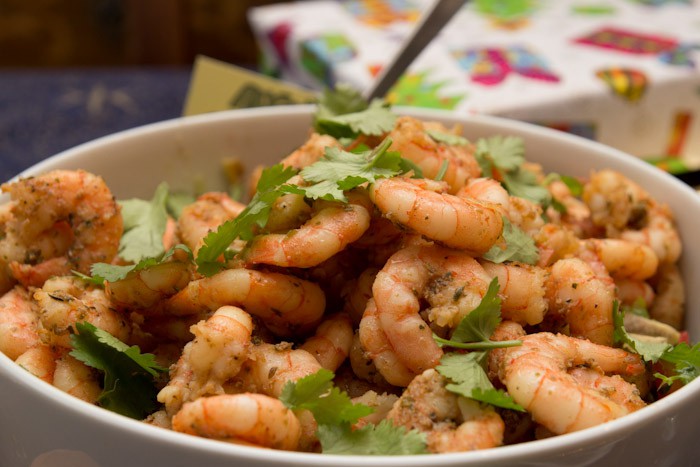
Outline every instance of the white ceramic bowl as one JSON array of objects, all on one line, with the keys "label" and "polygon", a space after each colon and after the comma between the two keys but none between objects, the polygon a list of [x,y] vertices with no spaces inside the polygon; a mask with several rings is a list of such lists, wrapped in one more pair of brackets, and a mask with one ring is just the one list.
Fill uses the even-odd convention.
[{"label": "white ceramic bowl", "polygon": [[[272,451],[223,443],[159,429],[82,402],[33,377],[0,354],[0,465],[6,467],[22,466],[121,467],[128,465],[149,466],[301,466],[324,465],[351,466],[543,466],[698,465],[700,454],[700,378],[663,400],[628,416],[597,427],[549,439],[477,452],[431,456],[387,457],[332,456]],[[54,168],[81,168],[102,175],[119,199],[134,197],[150,198],[158,183],[166,179],[172,187],[187,189],[197,186],[209,189],[221,188],[220,158],[235,155],[252,164],[274,162],[304,141],[310,129],[312,106],[295,106],[224,112],[168,121],[122,132],[63,152],[25,171],[22,175],[37,174]],[[685,245],[681,263],[688,288],[688,310],[700,310],[700,289],[693,286],[700,276],[700,246],[692,240],[700,229],[700,199],[694,191],[666,174],[630,156],[591,141],[523,123],[487,117],[462,118],[446,114],[405,109],[405,113],[450,123],[463,122],[465,136],[472,139],[495,134],[523,136],[528,159],[542,163],[548,171],[581,176],[596,168],[608,167],[623,172],[674,209]],[[692,339],[700,339],[700,311],[688,315],[687,326]]]}]

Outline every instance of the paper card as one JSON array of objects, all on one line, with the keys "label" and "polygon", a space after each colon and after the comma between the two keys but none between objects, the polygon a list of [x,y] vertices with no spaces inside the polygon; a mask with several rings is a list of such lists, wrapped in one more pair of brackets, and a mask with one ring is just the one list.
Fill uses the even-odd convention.
[{"label": "paper card", "polygon": [[198,56],[195,61],[183,112],[184,116],[240,108],[311,103],[316,101],[316,92],[310,91],[298,86],[274,79],[258,73],[204,56]]}]

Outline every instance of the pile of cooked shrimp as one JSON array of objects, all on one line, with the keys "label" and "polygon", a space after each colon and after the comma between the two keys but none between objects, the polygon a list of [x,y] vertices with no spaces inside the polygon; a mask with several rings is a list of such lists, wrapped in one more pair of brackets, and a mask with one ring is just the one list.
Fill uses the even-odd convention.
[{"label": "pile of cooked shrimp", "polygon": [[[345,191],[346,200],[312,199],[291,191],[274,199],[264,226],[258,226],[251,239],[236,238],[221,259],[223,267],[213,275],[200,274],[193,262],[209,234],[238,217],[247,206],[223,192],[204,193],[169,220],[162,236],[163,250],[182,243],[193,255],[177,250],[164,261],[101,284],[86,279],[95,263],[128,265],[118,252],[124,229],[121,208],[101,177],[82,171],[60,170],[7,183],[1,188],[12,197],[0,214],[0,350],[32,374],[77,397],[96,404],[104,387],[100,373],[70,353],[77,323],[88,322],[127,344],[152,354],[166,371],[157,383],[157,407],[144,422],[197,436],[276,449],[319,452],[318,422],[310,410],[295,410],[279,400],[286,387],[324,369],[333,372],[333,385],[355,402],[373,409],[352,423],[352,430],[386,421],[422,435],[428,453],[490,448],[563,434],[601,424],[637,410],[661,396],[653,374],[669,370],[647,362],[615,339],[615,308],[644,308],[646,314],[625,313],[625,329],[640,340],[677,344],[682,337],[685,292],[677,264],[682,245],[670,210],[621,173],[601,169],[580,180],[580,190],[529,162],[527,167],[552,200],[546,205],[508,192],[498,169],[486,175],[475,157],[475,144],[443,137],[460,134],[460,129],[400,116],[387,136],[393,150],[421,170],[422,179],[413,172],[378,179]],[[488,341],[516,343],[487,351],[483,369],[491,384],[524,410],[498,407],[451,390],[451,379],[438,369],[448,354],[463,355],[471,351],[451,348],[449,342],[460,323],[482,303],[491,284],[498,284],[499,319]],[[282,160],[282,166],[300,170],[322,159],[328,148],[347,148],[349,143],[314,132],[305,143]],[[505,229],[523,232],[534,247],[533,261],[487,259],[487,253],[506,248]],[[362,144],[372,148],[385,138],[364,138]],[[299,174],[287,182],[305,185]]]}]

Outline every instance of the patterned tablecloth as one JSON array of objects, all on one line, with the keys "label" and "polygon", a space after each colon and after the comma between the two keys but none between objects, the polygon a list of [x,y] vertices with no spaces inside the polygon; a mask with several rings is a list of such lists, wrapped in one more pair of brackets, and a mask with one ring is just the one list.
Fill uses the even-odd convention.
[{"label": "patterned tablecloth", "polygon": [[[666,168],[684,170],[675,166],[700,166],[700,7],[687,0],[475,0],[467,3],[416,60],[387,97],[396,104],[448,109],[463,113],[485,113],[534,122],[589,137],[647,159],[665,158]],[[365,90],[384,64],[389,61],[431,0],[318,0],[272,5],[253,9],[248,16],[261,46],[266,70],[282,78],[316,90],[343,81]]]},{"label": "patterned tablecloth", "polygon": [[187,91],[191,69],[90,69],[1,71],[0,76],[0,180],[4,181],[39,161],[68,148],[108,134],[146,124],[180,116]]}]

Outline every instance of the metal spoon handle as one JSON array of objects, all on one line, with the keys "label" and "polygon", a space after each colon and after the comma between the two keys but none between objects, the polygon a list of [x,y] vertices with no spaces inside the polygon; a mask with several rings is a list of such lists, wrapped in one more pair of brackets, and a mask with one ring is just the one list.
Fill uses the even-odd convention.
[{"label": "metal spoon handle", "polygon": [[420,52],[424,49],[461,7],[465,4],[466,0],[437,0],[422,18],[391,63],[384,67],[372,86],[364,95],[368,100],[383,97],[409,66]]}]

